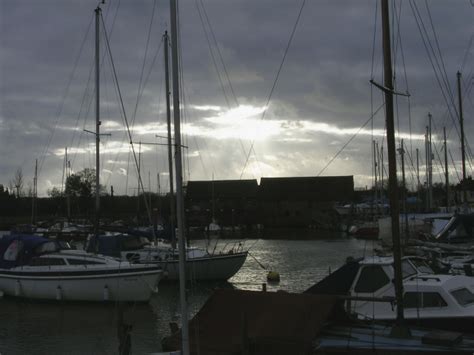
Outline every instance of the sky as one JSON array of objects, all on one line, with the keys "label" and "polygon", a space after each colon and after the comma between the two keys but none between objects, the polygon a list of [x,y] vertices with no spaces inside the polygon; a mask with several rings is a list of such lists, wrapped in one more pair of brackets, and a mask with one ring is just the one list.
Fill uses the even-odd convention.
[{"label": "sky", "polygon": [[[182,98],[182,126],[186,180],[259,179],[263,177],[324,176],[353,175],[356,189],[373,185],[373,140],[382,152],[386,176],[385,118],[382,93],[368,81],[383,82],[380,10],[380,1],[282,0],[188,0],[179,2],[179,14]],[[71,174],[95,166],[95,136],[83,130],[95,131],[94,90],[94,11],[98,1],[20,0],[0,0],[0,184],[8,187],[18,169],[23,172],[25,193],[32,187],[36,159],[39,167],[38,194],[43,197],[54,187],[61,189],[64,180],[65,150],[67,146]],[[421,183],[425,178],[425,129],[431,112],[435,183],[442,180],[442,129],[447,127],[450,181],[459,182],[461,163],[456,72],[462,71],[461,87],[467,144],[473,140],[474,6],[472,0],[401,0],[391,2],[392,46],[396,91],[410,96],[396,96],[397,146],[404,140],[408,182],[414,187],[416,179],[416,151],[418,147]],[[108,0],[101,6],[112,58],[107,54],[103,30],[101,34],[101,134],[101,183],[109,190],[112,185],[116,194],[136,195],[137,191],[137,173],[113,76],[112,61],[115,68],[126,117],[137,157],[140,150],[141,174],[145,190],[166,192],[169,180],[166,141],[159,137],[166,135],[163,35],[169,28],[169,2],[164,0]],[[467,165],[467,174],[472,175],[471,158]]]}]

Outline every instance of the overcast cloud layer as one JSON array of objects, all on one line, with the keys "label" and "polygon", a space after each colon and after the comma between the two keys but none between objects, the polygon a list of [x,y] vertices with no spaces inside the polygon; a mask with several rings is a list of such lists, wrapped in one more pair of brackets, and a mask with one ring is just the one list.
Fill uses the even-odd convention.
[{"label": "overcast cloud layer", "polygon": [[[360,131],[369,118],[383,103],[381,92],[370,86],[369,79],[383,82],[380,30],[380,5],[376,0],[354,1],[307,0],[268,107],[267,102],[303,1],[277,0],[248,1],[187,0],[179,3],[184,92],[184,119],[186,180],[255,178],[274,176],[316,176],[353,136],[357,135],[321,175],[354,175],[356,186],[363,187],[372,183],[372,138],[384,147],[384,108]],[[64,150],[67,146],[73,172],[95,167],[94,136],[82,130],[94,130],[93,77],[94,35],[93,16],[97,1],[31,0],[0,0],[0,184],[8,186],[18,168],[22,169],[27,185],[32,183],[35,159],[40,162],[39,193],[44,196],[54,186],[60,187],[63,178]],[[398,97],[398,135],[405,141],[415,160],[415,149],[419,147],[422,170],[424,165],[424,136],[428,112],[433,115],[435,140],[441,139],[442,126],[447,126],[448,146],[457,170],[451,165],[452,181],[456,182],[460,164],[459,138],[421,37],[413,11],[419,11],[434,50],[438,51],[430,21],[430,15],[439,45],[438,63],[444,66],[457,110],[456,71],[462,70],[466,137],[469,143],[473,137],[474,8],[469,0],[443,1],[412,1],[395,2],[397,20],[393,23],[396,83],[398,91],[410,93],[410,112],[406,97]],[[102,8],[128,120],[133,128],[133,142],[165,143],[155,135],[166,135],[162,35],[169,27],[168,0],[108,1]],[[137,176],[126,137],[113,80],[110,59],[105,57],[102,64],[101,99],[102,132],[112,134],[102,138],[101,181],[118,194],[136,194]],[[157,192],[158,173],[162,192],[168,189],[166,147],[142,144],[142,175],[145,185]],[[141,80],[144,86],[134,115]],[[152,13],[154,15],[147,52],[147,41]],[[440,169],[436,167],[435,180],[440,180]]]}]

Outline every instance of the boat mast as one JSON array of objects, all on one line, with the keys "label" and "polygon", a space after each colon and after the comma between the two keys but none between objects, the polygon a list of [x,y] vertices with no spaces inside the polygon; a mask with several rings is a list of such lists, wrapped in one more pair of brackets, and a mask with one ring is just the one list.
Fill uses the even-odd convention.
[{"label": "boat mast", "polygon": [[445,181],[446,187],[445,185],[446,197],[446,212],[449,212],[450,203],[449,200],[449,180],[448,161],[447,143],[446,132],[446,127],[443,127],[444,143],[444,148],[445,168]]},{"label": "boat mast", "polygon": [[428,205],[430,212],[433,207],[433,191],[432,187],[433,183],[433,163],[432,142],[432,117],[431,113],[428,113],[428,120],[429,118],[428,127],[428,161],[428,183],[429,205]]},{"label": "boat mast", "polygon": [[374,173],[374,194],[372,206],[371,208],[372,212],[372,217],[375,221],[375,214],[378,213],[378,201],[377,203],[378,195],[378,188],[379,190],[378,183],[378,149],[377,144],[375,140],[372,141],[373,145],[373,151]]},{"label": "boat mast", "polygon": [[95,28],[96,32],[95,45],[95,68],[96,90],[96,170],[95,193],[95,234],[98,235],[99,233],[100,199],[99,186],[100,152],[100,83],[100,24],[101,8],[98,6],[95,10]]},{"label": "boat mast", "polygon": [[420,149],[416,148],[416,165],[417,183],[417,209],[418,213],[420,210],[420,206],[419,202],[420,198],[420,176],[419,157],[419,150]]},{"label": "boat mast", "polygon": [[461,74],[458,70],[457,75],[458,100],[459,104],[459,114],[461,141],[462,166],[462,173],[463,181],[462,179],[463,200],[463,204],[467,207],[467,200],[466,181],[466,177],[465,154],[464,132],[464,128],[463,109],[462,104],[461,81]]},{"label": "boat mast", "polygon": [[38,163],[36,158],[35,163],[35,170],[33,182],[32,205],[32,219],[31,224],[34,225],[35,225],[36,221],[36,213],[37,209],[36,205],[37,201],[37,171]]},{"label": "boat mast", "polygon": [[181,316],[182,323],[181,336],[182,340],[181,351],[183,355],[189,355],[189,336],[187,307],[186,294],[186,277],[185,273],[186,253],[186,249],[184,231],[184,209],[183,186],[181,146],[180,115],[179,86],[179,69],[178,46],[178,40],[179,36],[178,32],[177,15],[177,0],[170,0],[171,33],[172,37],[172,72],[173,94],[174,127],[175,143],[176,186],[177,212],[179,252],[179,272],[180,294]]},{"label": "boat mast", "polygon": [[390,201],[391,223],[395,279],[394,283],[395,287],[397,315],[395,325],[391,332],[395,336],[403,336],[408,334],[409,330],[403,327],[404,318],[401,258],[399,218],[399,196],[397,179],[396,162],[395,133],[394,124],[393,101],[392,65],[391,59],[389,9],[388,0],[381,0],[383,53],[384,61],[384,83],[385,103],[387,134],[387,147],[389,170],[389,191]]},{"label": "boat mast", "polygon": [[170,198],[170,220],[171,240],[172,248],[176,250],[175,220],[175,211],[174,190],[174,186],[173,159],[172,155],[173,151],[172,145],[171,122],[170,98],[171,92],[170,93],[169,73],[169,56],[168,52],[169,40],[168,32],[166,30],[164,36],[164,41],[165,81],[166,99],[167,127],[168,133],[167,137],[168,147],[168,154],[169,176]]},{"label": "boat mast", "polygon": [[401,140],[401,144],[399,150],[401,157],[402,180],[403,191],[402,193],[403,203],[402,203],[404,215],[405,229],[405,241],[408,242],[409,236],[408,215],[406,205],[407,195],[407,191],[405,173],[405,169],[404,156],[405,152],[404,147],[404,142],[402,138]]}]

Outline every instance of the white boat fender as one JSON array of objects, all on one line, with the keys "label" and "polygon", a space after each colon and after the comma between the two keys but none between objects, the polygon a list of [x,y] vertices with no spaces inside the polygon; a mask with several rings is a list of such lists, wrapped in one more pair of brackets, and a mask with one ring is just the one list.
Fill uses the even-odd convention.
[{"label": "white boat fender", "polygon": [[56,289],[56,300],[60,301],[61,299],[62,301],[62,289],[60,285],[58,285]]},{"label": "white boat fender", "polygon": [[267,280],[271,282],[279,282],[280,280],[280,274],[278,272],[274,271],[269,271],[267,275]]},{"label": "white boat fender", "polygon": [[15,296],[20,296],[21,292],[21,285],[19,280],[16,280],[15,289]]},{"label": "white boat fender", "polygon": [[109,289],[107,285],[105,285],[103,291],[103,297],[104,301],[109,301],[110,294]]}]

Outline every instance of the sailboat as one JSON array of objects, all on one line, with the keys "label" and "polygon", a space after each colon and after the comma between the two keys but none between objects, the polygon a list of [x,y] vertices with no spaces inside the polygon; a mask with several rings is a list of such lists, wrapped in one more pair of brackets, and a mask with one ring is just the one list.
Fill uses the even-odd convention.
[{"label": "sailboat", "polygon": [[[0,237],[0,293],[10,296],[34,299],[42,299],[63,301],[148,301],[155,290],[163,272],[160,266],[154,265],[136,265],[126,261],[120,261],[113,258],[77,250],[72,250],[67,243],[48,239],[35,235],[12,234]],[[95,234],[99,235],[99,214],[100,208],[99,185],[99,150],[100,138],[99,33],[101,14],[100,6],[95,9],[96,27],[96,50],[95,54],[96,70],[96,212]]]},{"label": "sailboat", "polygon": [[[155,240],[153,244],[145,237],[130,234],[96,235],[88,239],[87,250],[95,250],[101,254],[118,257],[123,260],[132,261],[136,263],[151,263],[162,267],[164,271],[163,280],[175,281],[179,280],[179,262],[180,248],[184,248],[186,260],[185,264],[187,278],[194,281],[215,280],[227,280],[237,273],[244,263],[248,255],[248,251],[244,250],[242,245],[238,243],[233,247],[224,251],[210,253],[207,249],[201,248],[176,245],[175,228],[174,222],[176,206],[174,200],[172,150],[171,126],[168,54],[168,35],[166,31],[164,36],[165,76],[167,112],[168,140],[168,154],[170,181],[170,208],[171,214],[170,219],[171,245]],[[177,196],[178,216],[183,205],[182,194],[178,192],[182,187],[182,182],[178,178],[178,172],[176,172],[177,185]],[[178,138],[174,141],[176,166],[180,157]],[[176,126],[176,113],[179,109],[175,101],[174,106]]]}]

